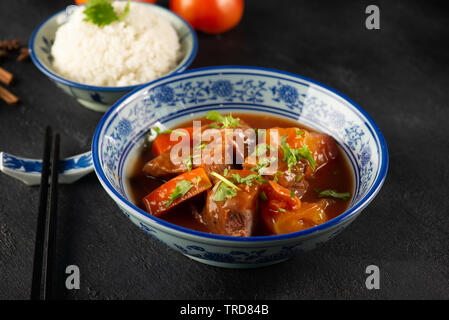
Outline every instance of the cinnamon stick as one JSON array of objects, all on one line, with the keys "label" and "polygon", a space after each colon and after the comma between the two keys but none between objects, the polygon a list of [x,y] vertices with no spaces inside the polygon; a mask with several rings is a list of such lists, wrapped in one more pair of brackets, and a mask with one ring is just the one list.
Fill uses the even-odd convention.
[{"label": "cinnamon stick", "polygon": [[0,99],[4,100],[8,105],[12,105],[16,104],[19,100],[19,98],[10,92],[6,89],[4,87],[0,86]]},{"label": "cinnamon stick", "polygon": [[0,82],[4,83],[6,85],[10,85],[13,79],[13,74],[9,72],[1,67],[0,68]]},{"label": "cinnamon stick", "polygon": [[16,60],[20,62],[27,60],[30,56],[30,53],[28,48],[21,48],[20,51],[20,53]]}]

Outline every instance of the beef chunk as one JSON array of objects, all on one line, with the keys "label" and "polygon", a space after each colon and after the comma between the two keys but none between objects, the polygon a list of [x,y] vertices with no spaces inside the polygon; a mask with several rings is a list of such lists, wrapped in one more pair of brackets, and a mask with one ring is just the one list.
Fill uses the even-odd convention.
[{"label": "beef chunk", "polygon": [[188,167],[186,163],[175,164],[171,161],[170,156],[170,152],[166,152],[154,158],[146,163],[143,168],[143,172],[148,175],[155,177],[170,177],[178,175],[184,173],[188,171]]},{"label": "beef chunk", "polygon": [[[201,220],[208,228],[210,232],[223,235],[248,237],[252,235],[257,221],[258,211],[258,197],[260,185],[255,179],[249,183],[239,183],[233,182],[242,190],[237,190],[234,196],[219,201],[214,197],[220,190],[220,185],[224,182],[218,182],[214,188],[208,191],[205,207],[201,213]],[[254,172],[246,170],[230,170],[227,176],[228,179],[232,181],[232,174],[237,174],[243,178],[254,175]]]}]

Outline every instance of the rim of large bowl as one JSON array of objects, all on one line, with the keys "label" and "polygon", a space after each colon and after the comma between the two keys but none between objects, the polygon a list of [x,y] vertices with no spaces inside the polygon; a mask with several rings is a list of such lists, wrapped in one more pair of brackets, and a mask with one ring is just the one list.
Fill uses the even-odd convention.
[{"label": "rim of large bowl", "polygon": [[[125,207],[135,213],[151,220],[164,227],[192,236],[196,236],[205,239],[218,240],[222,240],[230,242],[257,242],[272,241],[296,238],[331,228],[350,218],[357,213],[365,208],[374,198],[380,190],[386,178],[389,163],[388,152],[386,141],[380,129],[368,113],[348,97],[328,86],[303,76],[285,71],[270,68],[246,66],[230,66],[224,66],[206,67],[191,69],[182,73],[173,74],[157,79],[146,86],[138,88],[127,94],[119,100],[107,111],[98,124],[93,137],[92,146],[92,155],[95,171],[101,183],[108,193],[114,197],[120,202],[120,206]],[[279,235],[244,237],[237,237],[220,235],[207,233],[190,229],[176,225],[151,215],[139,208],[115,190],[106,177],[99,161],[98,143],[103,126],[109,116],[119,109],[123,102],[138,92],[143,92],[172,77],[178,77],[194,73],[213,71],[219,71],[223,72],[226,69],[243,69],[251,71],[261,71],[281,74],[298,79],[307,81],[327,90],[343,99],[363,115],[372,128],[374,134],[379,141],[380,163],[379,173],[372,186],[365,196],[351,207],[336,217],[324,223],[311,228],[291,233]]]},{"label": "rim of large bowl", "polygon": [[[111,86],[97,86],[84,84],[67,79],[54,72],[45,66],[40,60],[33,49],[36,36],[41,28],[50,20],[66,11],[67,7],[65,9],[61,10],[42,21],[34,30],[31,36],[29,43],[30,56],[32,61],[39,70],[51,79],[61,83],[75,88],[92,91],[107,92],[125,91],[134,90],[140,87],[148,85],[157,80],[163,77],[154,80],[139,84],[130,86],[113,87]],[[186,20],[177,14],[160,5],[143,2],[137,2],[141,5],[153,6],[163,10],[180,19],[187,28],[193,39],[192,49],[188,57],[185,62],[178,66],[162,77],[170,76],[175,73],[179,73],[187,69],[191,64],[196,56],[198,49],[198,41],[197,34]],[[86,4],[78,5],[79,6],[83,6]]]}]

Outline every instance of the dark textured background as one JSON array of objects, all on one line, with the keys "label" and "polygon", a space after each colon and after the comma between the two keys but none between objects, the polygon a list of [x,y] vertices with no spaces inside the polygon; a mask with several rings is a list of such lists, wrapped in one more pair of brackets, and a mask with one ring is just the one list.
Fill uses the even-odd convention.
[{"label": "dark textured background", "polygon": [[[383,131],[390,151],[390,166],[386,183],[378,196],[357,220],[338,237],[316,250],[296,257],[282,264],[254,270],[227,270],[199,264],[151,239],[128,221],[104,191],[93,173],[75,184],[60,186],[58,241],[58,296],[69,299],[198,299],[252,298],[283,299],[326,298],[449,298],[449,268],[448,149],[449,83],[448,51],[442,48],[449,38],[448,16],[442,5],[435,2],[388,1],[255,1],[246,1],[246,11],[240,26],[220,36],[199,35],[199,52],[192,67],[233,64],[270,67],[297,73],[326,84],[347,95],[368,111]],[[23,100],[18,106],[10,107],[0,100],[0,150],[28,157],[40,157],[45,125],[50,124],[62,134],[62,154],[68,156],[89,150],[92,135],[101,115],[84,108],[56,87],[29,62],[23,64],[8,60],[0,64],[18,76],[11,90]],[[0,173],[0,298],[27,298],[30,287],[38,194],[38,188],[31,188]],[[50,15],[68,5],[71,1],[0,1],[0,39],[20,38],[27,41],[34,27]],[[81,290],[69,292],[63,288],[65,266],[77,264],[81,271]],[[365,9],[368,4],[378,4],[381,11],[381,31],[365,30]],[[371,264],[379,265],[381,272],[381,290],[370,291],[365,288],[365,267]]]}]

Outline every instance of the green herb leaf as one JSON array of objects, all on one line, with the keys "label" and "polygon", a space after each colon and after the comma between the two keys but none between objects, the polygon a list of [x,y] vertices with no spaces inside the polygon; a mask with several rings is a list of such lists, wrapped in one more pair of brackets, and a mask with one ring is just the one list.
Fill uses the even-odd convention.
[{"label": "green herb leaf", "polygon": [[191,171],[193,166],[193,156],[189,156],[189,157],[185,159],[184,158],[182,162],[187,166],[188,171]]},{"label": "green herb leaf", "polygon": [[223,126],[223,128],[227,128],[231,127],[233,128],[237,127],[241,125],[240,123],[240,119],[238,118],[233,118],[231,112],[229,115],[224,117]]},{"label": "green herb leaf", "polygon": [[129,13],[130,9],[130,0],[128,0],[124,10],[118,17],[119,20],[122,21],[123,21],[128,13]]},{"label": "green herb leaf", "polygon": [[286,212],[286,210],[282,208],[278,208],[279,211],[282,212]]},{"label": "green herb leaf", "polygon": [[296,135],[299,136],[303,135],[303,134],[306,132],[298,128],[296,128]]},{"label": "green herb leaf", "polygon": [[202,141],[194,147],[194,150],[199,150],[197,149],[203,150],[206,146],[207,145],[206,142]]},{"label": "green herb leaf", "polygon": [[215,193],[213,197],[213,201],[224,201],[237,195],[237,191],[235,188],[231,187],[220,181],[217,188],[215,189]]},{"label": "green herb leaf", "polygon": [[218,129],[221,127],[219,125],[215,123],[212,123],[208,125],[210,126],[208,127]]},{"label": "green herb leaf", "polygon": [[307,145],[305,143],[301,148],[295,149],[288,146],[287,141],[287,135],[285,134],[281,139],[281,146],[284,153],[283,161],[288,163],[289,172],[293,166],[303,158],[307,160],[313,171],[315,171],[316,166],[316,162],[313,158],[312,154]]},{"label": "green herb leaf", "polygon": [[129,0],[126,6],[124,11],[118,16],[114,10],[114,8],[109,0],[89,0],[83,12],[85,15],[84,21],[93,23],[101,27],[109,24],[115,21],[120,21],[124,19],[130,10],[130,5]]},{"label": "green herb leaf", "polygon": [[226,116],[222,116],[218,111],[212,110],[214,111],[209,111],[206,115],[206,119],[222,123],[222,128],[230,128],[230,127],[234,128],[240,126],[240,119],[238,118],[233,118],[231,112],[230,114]]},{"label": "green herb leaf", "polygon": [[349,192],[341,193],[339,193],[334,190],[329,189],[320,192],[319,195],[320,199],[322,197],[331,197],[346,200],[348,200],[350,197],[351,196]]},{"label": "green herb leaf", "polygon": [[209,111],[206,115],[206,119],[213,121],[219,122],[223,122],[223,117],[218,111],[212,110],[214,111]]},{"label": "green herb leaf", "polygon": [[283,159],[282,160],[287,163],[289,171],[290,173],[292,167],[301,159],[298,156],[297,152],[295,152],[295,149],[290,148],[287,143],[287,136],[285,133],[285,135],[281,137],[281,146],[284,153]]},{"label": "green herb leaf", "polygon": [[295,194],[294,190],[291,190],[290,192],[290,196],[293,200],[295,198]]},{"label": "green herb leaf", "polygon": [[153,127],[152,130],[157,134],[155,135],[159,135],[161,133],[161,129],[158,127]]},{"label": "green herb leaf", "polygon": [[213,172],[209,173],[213,176],[214,176],[230,187],[231,187],[235,189],[240,191],[241,189],[229,180],[224,177],[221,175],[215,172]]},{"label": "green herb leaf", "polygon": [[170,200],[166,203],[165,207],[167,208],[173,201],[186,194],[193,186],[192,182],[187,180],[182,180],[178,182],[177,182],[174,190],[170,196]]},{"label": "green herb leaf", "polygon": [[155,131],[159,134],[157,135],[162,134],[169,134],[173,132],[174,132],[177,137],[182,136],[187,136],[188,134],[182,131],[177,130],[167,129],[161,132],[159,128],[158,127],[154,127],[158,129],[158,131]]},{"label": "green herb leaf", "polygon": [[272,159],[265,158],[261,158],[255,166],[250,169],[252,171],[257,171],[259,175],[263,175],[264,168],[268,167],[271,163],[272,162],[276,161],[276,158],[274,157],[270,158]]},{"label": "green herb leaf", "polygon": [[259,197],[264,201],[267,201],[268,199],[264,191],[262,191],[259,193]]},{"label": "green herb leaf", "polygon": [[274,182],[278,182],[278,177],[282,175],[283,173],[281,171],[277,171],[274,176],[273,180]]},{"label": "green herb leaf", "polygon": [[315,171],[316,165],[316,163],[311,152],[306,144],[305,144],[301,147],[303,148],[296,149],[299,155],[307,160],[313,171]]},{"label": "green herb leaf", "polygon": [[257,145],[254,152],[250,155],[254,157],[255,156],[259,157],[265,155],[267,151],[274,151],[274,147],[271,146],[264,143],[261,143]]},{"label": "green herb leaf", "polygon": [[239,184],[245,184],[251,187],[255,179],[257,179],[258,175],[256,174],[251,174],[245,177],[241,177],[238,173],[233,173],[232,176],[234,181]]}]

